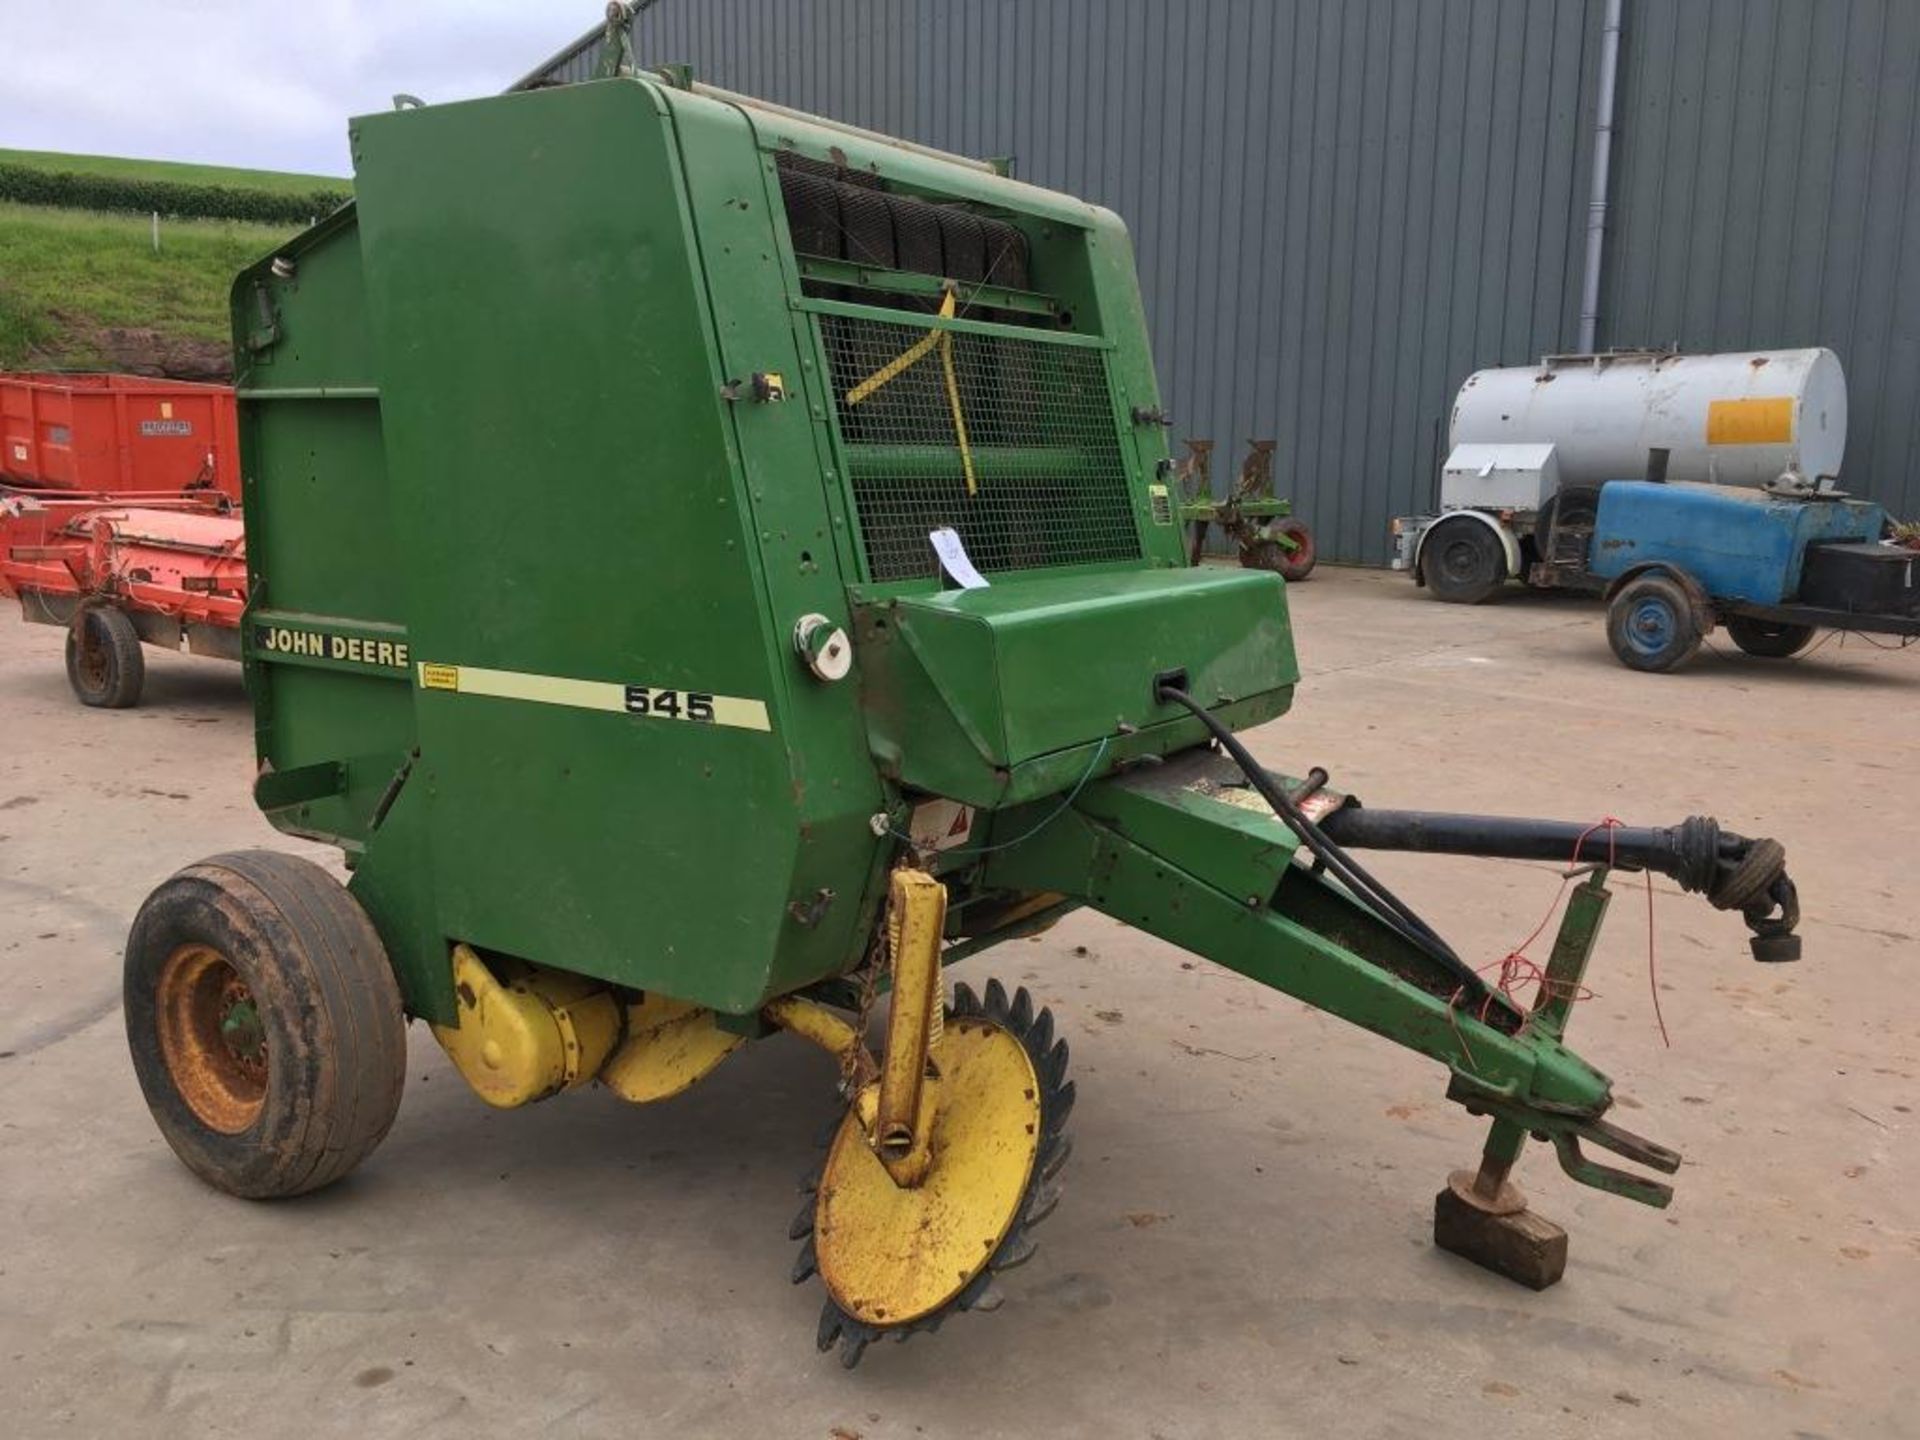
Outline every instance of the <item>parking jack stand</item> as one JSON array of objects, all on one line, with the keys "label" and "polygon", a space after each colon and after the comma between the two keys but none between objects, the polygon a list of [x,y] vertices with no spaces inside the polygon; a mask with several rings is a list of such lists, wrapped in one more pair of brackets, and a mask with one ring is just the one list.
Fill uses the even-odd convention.
[{"label": "parking jack stand", "polygon": [[[1434,1244],[1534,1290],[1544,1290],[1563,1278],[1568,1254],[1568,1234],[1561,1226],[1533,1212],[1510,1176],[1530,1136],[1527,1128],[1513,1119],[1495,1116],[1477,1170],[1456,1170],[1434,1200]],[[1537,1003],[1526,1024],[1557,1039],[1562,1034],[1579,990],[1610,899],[1604,866],[1590,866],[1585,881],[1574,889],[1555,939]]]}]

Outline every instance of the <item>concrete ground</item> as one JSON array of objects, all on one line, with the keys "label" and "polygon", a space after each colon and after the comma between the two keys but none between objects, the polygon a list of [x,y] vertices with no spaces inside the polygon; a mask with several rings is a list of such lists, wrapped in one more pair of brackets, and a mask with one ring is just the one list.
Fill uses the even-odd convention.
[{"label": "concrete ground", "polygon": [[[795,1179],[831,1101],[824,1059],[789,1040],[749,1049],[688,1097],[644,1110],[589,1092],[509,1115],[481,1106],[418,1026],[404,1108],[385,1147],[347,1183],[299,1202],[253,1205],[209,1192],[176,1162],[150,1123],[129,1066],[119,1018],[119,948],[146,891],[183,863],[230,846],[287,845],[250,808],[250,718],[234,668],[153,655],[146,704],[132,713],[85,712],[67,695],[56,630],[0,623],[0,1427],[9,1436],[455,1436],[1134,1437],[1599,1435],[1920,1436],[1920,1029],[1912,884],[1920,842],[1920,656],[1831,643],[1801,663],[1709,653],[1675,677],[1639,677],[1613,662],[1592,603],[1523,594],[1473,611],[1433,604],[1398,576],[1329,570],[1292,593],[1305,678],[1293,713],[1254,737],[1263,759],[1298,771],[1315,762],[1374,803],[1671,822],[1696,811],[1786,841],[1806,906],[1804,963],[1756,967],[1737,919],[1656,885],[1658,983],[1672,1048],[1655,1029],[1641,881],[1625,876],[1573,1042],[1618,1079],[1623,1122],[1687,1153],[1676,1202],[1664,1215],[1573,1186],[1536,1150],[1520,1178],[1574,1237],[1566,1282],[1544,1295],[1523,1291],[1429,1246],[1432,1193],[1478,1150],[1480,1127],[1443,1101],[1439,1067],[1092,915],[968,964],[1035,987],[1071,1038],[1080,1094],[1065,1198],[998,1315],[959,1317],[938,1336],[876,1350],[850,1375],[812,1349],[819,1290],[787,1285]],[[1530,931],[1557,890],[1551,866],[1388,857],[1376,867],[1475,961],[1495,960]]]}]

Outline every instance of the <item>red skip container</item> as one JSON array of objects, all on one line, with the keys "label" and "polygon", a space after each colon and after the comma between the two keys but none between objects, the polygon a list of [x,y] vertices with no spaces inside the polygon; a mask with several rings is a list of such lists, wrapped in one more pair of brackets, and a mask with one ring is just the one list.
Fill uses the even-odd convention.
[{"label": "red skip container", "polygon": [[178,495],[184,490],[215,489],[238,501],[240,486],[235,396],[232,387],[122,375],[0,372],[0,486],[39,491],[112,493],[124,499],[152,493]]}]

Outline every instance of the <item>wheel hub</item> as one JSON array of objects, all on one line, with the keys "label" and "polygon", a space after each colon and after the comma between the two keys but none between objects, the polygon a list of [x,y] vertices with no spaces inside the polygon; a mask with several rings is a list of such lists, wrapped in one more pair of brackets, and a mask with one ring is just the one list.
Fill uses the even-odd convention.
[{"label": "wheel hub", "polygon": [[219,1031],[231,1057],[242,1070],[264,1079],[266,1064],[266,1041],[264,1027],[250,989],[236,976],[222,987]]},{"label": "wheel hub", "polygon": [[224,1134],[238,1134],[253,1124],[264,1105],[269,1071],[269,1051],[265,1027],[250,987],[227,959],[206,945],[181,946],[164,963],[157,986],[156,1017],[162,1056],[180,1097],[205,1125]]},{"label": "wheel hub", "polygon": [[1478,577],[1480,560],[1478,548],[1466,540],[1455,540],[1445,547],[1441,556],[1442,567],[1448,578],[1463,583],[1471,582]]},{"label": "wheel hub", "polygon": [[92,624],[83,622],[78,629],[76,641],[78,668],[85,683],[93,690],[104,690],[110,680],[107,648],[93,633]]},{"label": "wheel hub", "polygon": [[1650,599],[1642,602],[1634,608],[1630,618],[1630,631],[1636,643],[1648,652],[1657,652],[1671,643],[1674,635],[1674,617],[1666,605],[1657,600]]}]

